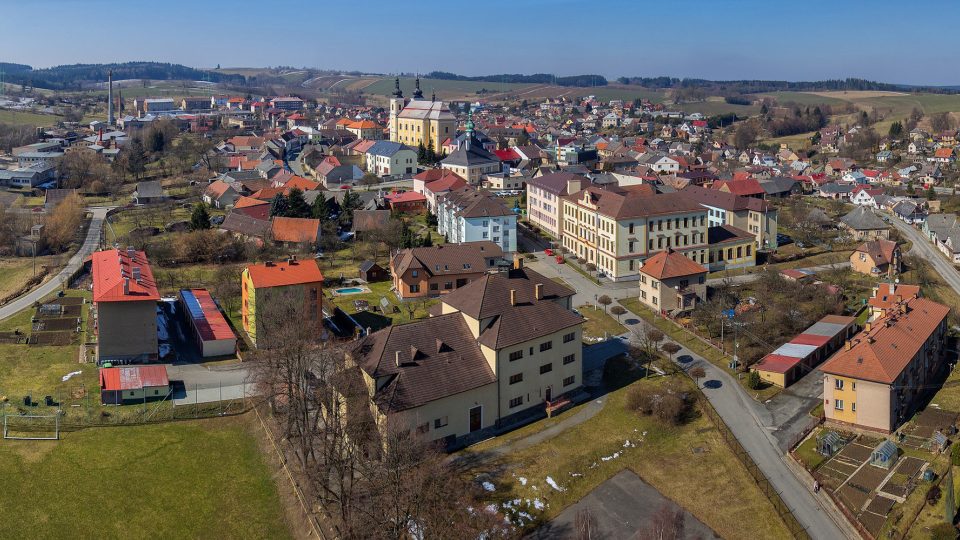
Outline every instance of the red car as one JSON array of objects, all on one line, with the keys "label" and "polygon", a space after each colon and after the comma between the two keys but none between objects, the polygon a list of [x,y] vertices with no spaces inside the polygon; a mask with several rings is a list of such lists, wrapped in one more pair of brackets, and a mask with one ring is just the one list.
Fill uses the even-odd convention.
[{"label": "red car", "polygon": [[557,263],[558,264],[562,264],[564,263],[564,259],[562,255],[557,255],[555,259]]},{"label": "red car", "polygon": [[545,250],[545,254],[548,256],[553,256],[553,250],[549,248],[548,248],[546,249]]}]

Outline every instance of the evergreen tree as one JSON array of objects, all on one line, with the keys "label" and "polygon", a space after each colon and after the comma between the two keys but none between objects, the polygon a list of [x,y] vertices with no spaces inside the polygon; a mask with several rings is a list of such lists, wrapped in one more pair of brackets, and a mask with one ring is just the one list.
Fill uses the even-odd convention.
[{"label": "evergreen tree", "polygon": [[419,244],[423,247],[432,247],[433,245],[432,237],[429,231],[426,231]]},{"label": "evergreen tree", "polygon": [[147,160],[146,150],[142,142],[139,138],[134,138],[127,147],[127,171],[138,179],[145,172]]},{"label": "evergreen tree", "polygon": [[330,207],[326,198],[325,198],[322,193],[318,194],[313,203],[311,210],[312,217],[319,220],[323,223],[327,222],[330,217]]},{"label": "evergreen tree", "polygon": [[925,196],[927,200],[933,201],[937,200],[937,194],[933,186],[934,185],[930,185],[926,191],[926,192]]},{"label": "evergreen tree", "polygon": [[352,222],[353,218],[353,211],[360,207],[360,200],[359,195],[353,192],[353,190],[347,190],[345,194],[341,205],[342,209],[342,213],[341,217],[346,221]]},{"label": "evergreen tree", "polygon": [[903,130],[903,125],[900,121],[896,121],[891,124],[889,129],[888,136],[892,139],[898,139],[902,136]]},{"label": "evergreen tree", "polygon": [[423,163],[427,163],[427,152],[422,141],[418,144],[417,153],[418,162]]},{"label": "evergreen tree", "polygon": [[289,216],[289,200],[282,193],[278,193],[271,201],[270,212],[270,217],[285,217]]},{"label": "evergreen tree", "polygon": [[196,204],[191,215],[190,226],[191,230],[203,230],[211,228],[210,216],[207,210],[206,205],[201,202]]},{"label": "evergreen tree", "polygon": [[148,132],[147,139],[147,149],[152,153],[158,153],[163,151],[166,145],[165,137],[163,131],[159,129],[152,129]]},{"label": "evergreen tree", "polygon": [[312,215],[312,208],[306,201],[304,197],[303,191],[298,188],[292,188],[287,198],[288,206],[287,217],[308,218]]}]

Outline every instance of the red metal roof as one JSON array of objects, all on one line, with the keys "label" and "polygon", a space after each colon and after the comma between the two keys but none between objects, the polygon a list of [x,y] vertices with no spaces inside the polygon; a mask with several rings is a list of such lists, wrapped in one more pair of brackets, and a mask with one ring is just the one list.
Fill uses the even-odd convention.
[{"label": "red metal roof", "polygon": [[[111,249],[97,252],[91,254],[93,282],[93,302],[145,301],[158,301],[160,297],[149,262],[144,252],[140,251]],[[136,278],[139,271],[139,279]]]},{"label": "red metal roof", "polygon": [[818,347],[822,346],[829,342],[831,338],[828,336],[824,336],[812,334],[799,334],[791,340],[789,343],[805,345],[810,345]]},{"label": "red metal roof", "polygon": [[776,373],[785,373],[797,365],[803,359],[799,358],[786,356],[775,354],[769,354],[753,367],[758,370]]},{"label": "red metal roof", "polygon": [[236,339],[234,333],[220,311],[207,289],[190,289],[181,291],[181,296],[187,305],[189,315],[193,321],[193,325],[199,333],[202,341],[213,341],[231,339]]},{"label": "red metal roof", "polygon": [[146,366],[129,366],[102,368],[99,371],[101,390],[117,391],[141,389],[145,387],[168,386],[169,382],[165,365],[148,365]]}]

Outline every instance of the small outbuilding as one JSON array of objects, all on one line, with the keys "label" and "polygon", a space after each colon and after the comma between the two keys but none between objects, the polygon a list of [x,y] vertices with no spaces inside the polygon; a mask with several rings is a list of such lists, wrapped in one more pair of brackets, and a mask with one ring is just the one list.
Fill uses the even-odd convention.
[{"label": "small outbuilding", "polygon": [[179,301],[195,340],[203,358],[231,355],[236,352],[237,340],[236,336],[207,289],[184,289],[179,292]]},{"label": "small outbuilding", "polygon": [[134,403],[155,400],[161,400],[168,396],[171,390],[166,368],[162,365],[147,365],[143,366],[126,366],[102,368],[99,371],[101,398],[102,404],[115,404]]},{"label": "small outbuilding", "polygon": [[375,262],[367,260],[362,263],[359,269],[360,277],[368,283],[384,281],[390,278],[389,272]]},{"label": "small outbuilding", "polygon": [[881,468],[886,470],[890,470],[896,462],[898,458],[898,448],[891,440],[884,440],[877,446],[871,454],[870,461],[870,465]]},{"label": "small outbuilding", "polygon": [[828,457],[833,455],[843,447],[844,443],[843,439],[834,431],[828,431],[821,434],[817,437],[817,452],[822,455]]}]

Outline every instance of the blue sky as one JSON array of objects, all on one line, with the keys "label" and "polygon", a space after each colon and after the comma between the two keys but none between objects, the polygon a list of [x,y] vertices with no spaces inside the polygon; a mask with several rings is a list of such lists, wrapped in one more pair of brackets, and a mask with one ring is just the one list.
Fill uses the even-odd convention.
[{"label": "blue sky", "polygon": [[544,72],[562,75],[596,72],[611,78],[623,75],[804,80],[851,77],[910,84],[960,85],[960,50],[952,37],[960,16],[960,2],[932,1],[849,0],[786,2],[746,0],[593,0],[486,0],[481,2],[360,0],[153,0],[0,0],[0,59],[43,67],[60,64],[144,60],[166,61],[200,67],[285,65],[388,73],[441,70],[471,75]]}]

